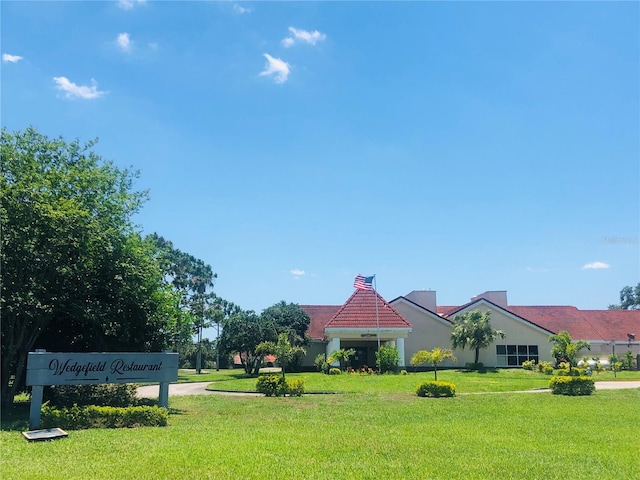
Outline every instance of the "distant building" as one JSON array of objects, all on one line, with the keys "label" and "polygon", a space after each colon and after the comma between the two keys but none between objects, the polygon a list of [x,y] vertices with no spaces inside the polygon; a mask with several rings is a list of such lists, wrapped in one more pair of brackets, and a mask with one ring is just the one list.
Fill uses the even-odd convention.
[{"label": "distant building", "polygon": [[[491,311],[491,326],[506,333],[505,339],[498,338],[489,348],[480,350],[480,360],[485,366],[518,367],[526,360],[553,361],[550,352],[552,345],[548,339],[551,334],[566,330],[574,340],[586,340],[591,343],[591,350],[581,350],[578,356],[608,358],[614,346],[618,354],[631,350],[635,356],[640,354],[640,342],[634,337],[640,333],[640,310],[580,310],[572,306],[508,306],[506,291],[488,291],[474,297],[466,304],[459,306],[437,306],[435,291],[417,290],[388,302],[378,292],[357,289],[343,305],[300,305],[312,319],[307,332],[313,341],[307,352],[305,366],[311,366],[316,355],[343,348],[354,348],[356,353],[351,362],[354,367],[375,366],[375,355],[378,343],[395,345],[399,349],[402,366],[407,366],[414,353],[421,349],[450,348],[450,333],[456,316],[472,310]],[[457,362],[446,361],[443,366],[462,366],[474,360],[474,350],[454,350]]]}]

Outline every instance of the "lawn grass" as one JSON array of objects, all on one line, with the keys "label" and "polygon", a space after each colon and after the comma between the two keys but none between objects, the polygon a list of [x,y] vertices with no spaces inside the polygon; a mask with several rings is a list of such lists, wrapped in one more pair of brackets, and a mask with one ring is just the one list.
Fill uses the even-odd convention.
[{"label": "lawn grass", "polygon": [[[332,392],[349,393],[364,393],[375,394],[401,392],[414,392],[417,385],[434,379],[433,372],[410,373],[406,375],[355,375],[351,374],[333,375],[325,375],[318,373],[292,373],[286,374],[287,379],[304,378],[305,388],[308,393]],[[521,369],[490,369],[483,373],[450,369],[438,371],[438,380],[455,383],[457,393],[496,392],[518,391],[547,388],[551,376]],[[209,375],[207,381],[213,381],[207,388],[211,390],[240,391],[255,391],[256,379],[240,373],[233,375],[228,372],[239,372],[236,370],[221,371]],[[640,372],[634,371],[618,372],[618,380],[631,379],[640,380]],[[611,371],[593,376],[594,381],[615,380]]]},{"label": "lawn grass", "polygon": [[562,397],[546,393],[526,394],[466,395],[445,399],[424,399],[406,391],[336,395],[310,395],[300,398],[233,397],[219,395],[172,397],[169,427],[157,428],[71,431],[66,439],[49,442],[27,443],[17,430],[4,430],[0,432],[0,470],[4,479],[47,479],[267,479],[444,479],[569,479],[640,478],[640,463],[636,460],[640,444],[637,434],[640,389],[627,390],[599,391],[588,397]]}]

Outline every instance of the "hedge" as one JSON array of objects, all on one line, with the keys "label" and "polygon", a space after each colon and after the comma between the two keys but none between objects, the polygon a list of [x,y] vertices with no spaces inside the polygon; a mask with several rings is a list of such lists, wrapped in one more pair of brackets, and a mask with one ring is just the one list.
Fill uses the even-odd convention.
[{"label": "hedge", "polygon": [[550,379],[549,386],[553,394],[567,395],[570,396],[591,395],[595,390],[595,384],[592,378],[585,376],[555,376]]},{"label": "hedge", "polygon": [[451,397],[455,396],[455,386],[453,383],[440,381],[430,381],[420,384],[416,389],[416,394],[421,397]]},{"label": "hedge", "polygon": [[155,406],[139,406],[121,407],[99,406],[81,406],[75,405],[69,408],[56,408],[49,405],[43,405],[41,412],[41,424],[43,429],[57,427],[70,430],[94,428],[118,428],[148,426],[166,426],[168,422],[168,410]]},{"label": "hedge", "polygon": [[125,407],[137,405],[136,388],[136,384],[97,384],[95,385],[61,385],[49,387],[45,389],[45,398],[51,406],[70,408],[75,405],[81,406],[90,405],[120,407]]},{"label": "hedge", "polygon": [[292,396],[302,396],[304,392],[304,379],[300,378],[285,381],[280,375],[264,375],[259,377],[256,383],[256,388],[257,392],[262,393],[266,396],[283,396],[287,395]]}]

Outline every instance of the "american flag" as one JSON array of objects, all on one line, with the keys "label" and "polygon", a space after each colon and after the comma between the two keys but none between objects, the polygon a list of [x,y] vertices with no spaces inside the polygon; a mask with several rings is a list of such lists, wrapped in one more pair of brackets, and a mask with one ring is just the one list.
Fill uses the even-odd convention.
[{"label": "american flag", "polygon": [[373,289],[372,285],[374,277],[374,276],[365,277],[365,276],[359,274],[355,276],[354,285],[355,288],[361,290],[371,290]]}]

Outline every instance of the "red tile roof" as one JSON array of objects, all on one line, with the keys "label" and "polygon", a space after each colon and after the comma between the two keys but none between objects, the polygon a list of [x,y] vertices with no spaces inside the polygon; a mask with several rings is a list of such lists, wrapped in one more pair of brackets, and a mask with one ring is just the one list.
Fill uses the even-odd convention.
[{"label": "red tile roof", "polygon": [[[233,356],[233,359],[234,365],[240,365],[242,364],[241,357],[246,360],[247,355],[246,353],[242,353],[242,355],[241,355],[237,353]],[[276,362],[276,357],[273,355],[265,355],[262,360],[266,363],[270,362],[272,363]]]},{"label": "red tile roof", "polygon": [[622,340],[627,340],[627,333],[633,333],[637,335],[640,330],[640,310],[580,310],[572,306],[510,306],[506,308],[513,313],[539,326],[556,333],[562,330],[568,331],[572,338],[577,339],[610,341],[611,339]]},{"label": "red tile roof", "polygon": [[439,315],[445,316],[445,317],[451,312],[458,309],[460,307],[454,306],[439,306],[439,305],[435,308],[437,308],[437,312],[435,312]]},{"label": "red tile roof", "polygon": [[311,320],[306,333],[313,339],[318,339],[322,340],[324,337],[324,327],[329,321],[338,311],[343,305],[300,305],[301,308],[307,313]]},{"label": "red tile roof", "polygon": [[[375,328],[379,325],[380,328],[412,328],[411,324],[403,317],[381,296],[377,292],[366,290],[356,290],[335,315],[325,326],[325,328]],[[377,314],[376,311],[376,301],[377,303]]]},{"label": "red tile roof", "polygon": [[[580,310],[573,306],[509,306],[504,309],[527,321],[554,333],[565,330],[575,339],[609,341],[613,339],[625,341],[629,332],[635,334],[637,339],[640,334],[640,310]],[[347,328],[376,328],[374,291],[356,290],[343,306],[300,305],[312,319],[307,332],[313,339],[324,339],[324,327]],[[392,306],[377,293],[379,322],[381,328],[411,328],[411,324],[394,310]],[[476,300],[461,306],[437,306],[437,313],[447,318],[478,301]],[[498,308],[502,307],[492,304]]]}]

